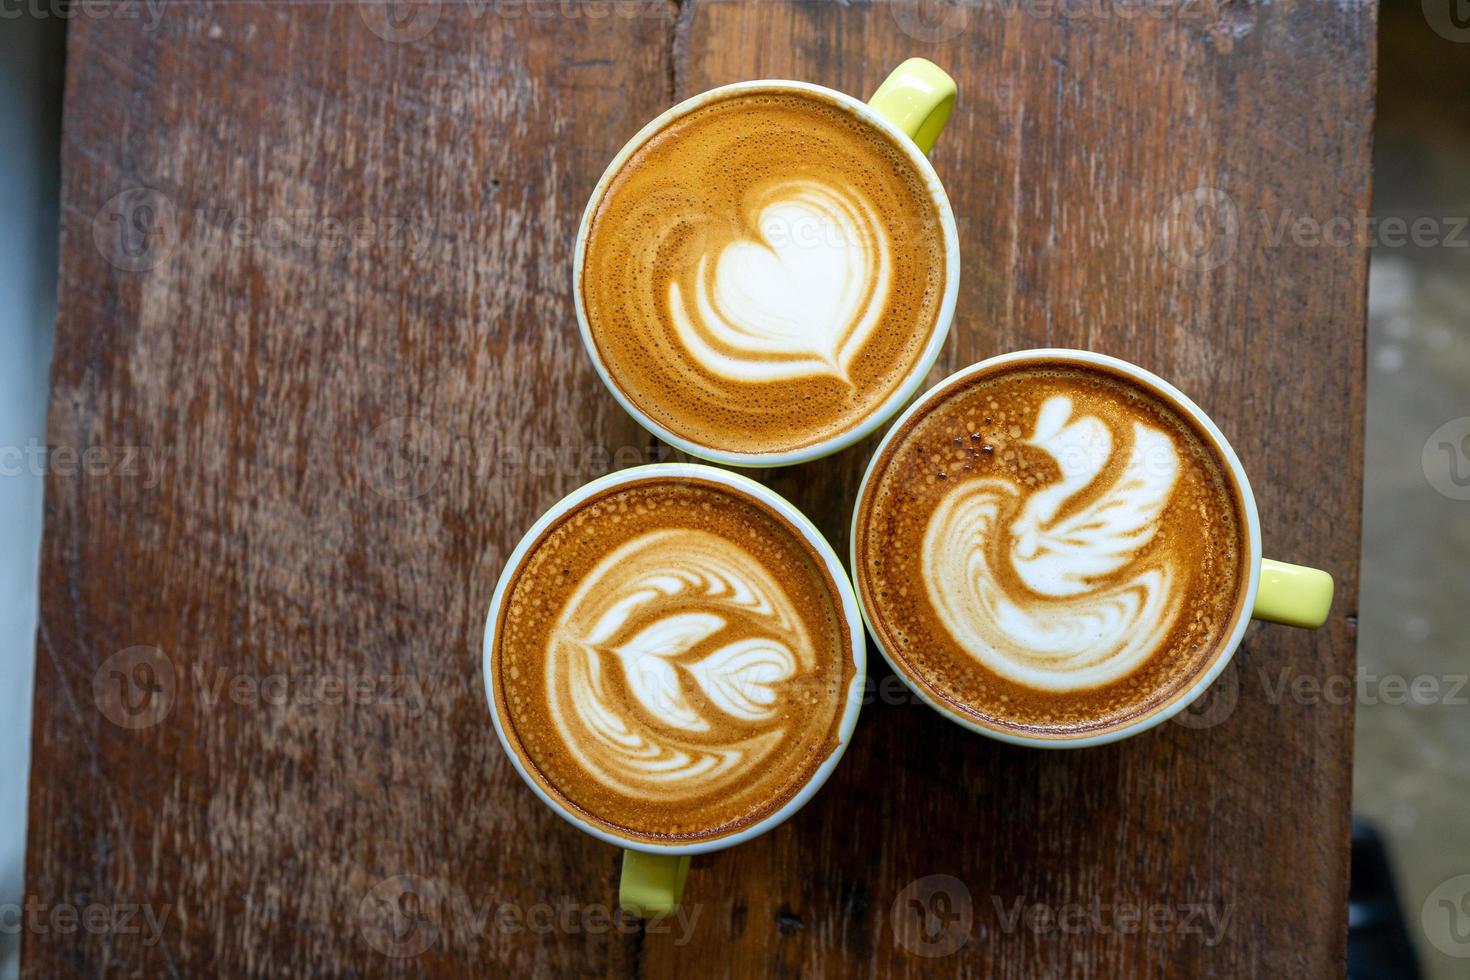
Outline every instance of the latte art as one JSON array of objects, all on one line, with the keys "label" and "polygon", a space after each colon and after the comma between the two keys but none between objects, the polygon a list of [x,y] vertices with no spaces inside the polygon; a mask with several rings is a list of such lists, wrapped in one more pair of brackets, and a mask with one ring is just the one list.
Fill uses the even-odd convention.
[{"label": "latte art", "polygon": [[813,546],[777,513],[732,488],[687,477],[655,477],[627,483],[579,504],[541,535],[506,586],[492,654],[495,701],[503,732],[529,778],[554,798],[620,837],[663,842],[717,838],[736,832],[789,802],[842,744],[841,720],[857,670],[839,589]]},{"label": "latte art", "polygon": [[871,624],[897,669],[926,694],[983,727],[1040,735],[1067,736],[1122,726],[1184,692],[1218,654],[1238,615],[1247,570],[1240,501],[1214,448],[1190,420],[1142,383],[1100,367],[1060,360],[999,364],[941,386],[895,432],[880,454],[863,489],[854,528],[854,574]]},{"label": "latte art", "polygon": [[554,629],[554,646],[546,661],[547,686],[558,731],[584,768],[611,789],[633,796],[655,795],[670,802],[706,795],[749,773],[769,756],[786,732],[778,713],[781,685],[813,670],[816,656],[795,609],[776,578],[738,545],[701,530],[665,530],[646,533],[610,553],[582,582]]},{"label": "latte art", "polygon": [[943,222],[944,196],[931,171],[913,160],[910,147],[845,105],[803,91],[776,89],[729,93],[674,119],[625,158],[591,202],[576,287],[590,346],[618,391],[657,425],[697,445],[731,453],[758,455],[796,450],[839,437],[887,407],[920,365],[940,324],[954,234]]},{"label": "latte art", "polygon": [[668,316],[689,358],[704,371],[735,382],[761,382],[829,375],[848,381],[851,361],[864,347],[881,320],[892,274],[889,247],[879,214],[859,191],[808,181],[785,182],[764,190],[754,207],[760,238],[730,242],[715,256],[701,255],[691,271],[669,282]]},{"label": "latte art", "polygon": [[[1168,435],[1134,421],[1124,466],[1088,503],[1059,517],[1062,507],[1096,481],[1115,450],[1109,427],[1093,416],[1071,420],[1072,401],[1057,395],[1042,404],[1032,444],[1056,462],[1061,480],[1031,494],[1009,480],[981,478],[958,485],[935,509],[923,541],[924,581],[939,616],[956,641],[996,674],[1033,687],[1064,691],[1107,685],[1132,673],[1165,639],[1178,616],[1181,597],[1173,593],[1174,572],[1167,557],[1145,565],[1121,580],[1113,580],[1153,538],[1178,475],[1179,459]],[[1005,560],[1023,588],[1011,588],[1012,579],[992,565]]]}]

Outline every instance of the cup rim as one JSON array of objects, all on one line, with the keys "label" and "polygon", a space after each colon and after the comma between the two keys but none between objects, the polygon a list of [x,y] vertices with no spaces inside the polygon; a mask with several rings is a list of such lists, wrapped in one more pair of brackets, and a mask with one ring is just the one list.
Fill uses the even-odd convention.
[{"label": "cup rim", "polygon": [[[919,391],[943,348],[950,331],[957,302],[961,264],[957,228],[951,203],[932,164],[908,135],[866,103],[853,96],[815,83],[786,79],[760,79],[724,84],[683,100],[651,120],[621,147],[596,183],[578,225],[572,265],[572,292],[580,336],[600,379],[622,408],[646,431],[686,453],[706,461],[749,468],[768,468],[806,462],[830,455],[861,441],[888,421]],[[818,95],[835,102],[886,133],[917,169],[938,208],[946,253],[946,286],[931,337],[902,384],[858,425],[802,448],[766,453],[735,452],[706,446],[674,433],[641,410],[615,383],[600,355],[587,318],[580,287],[591,219],[607,188],[629,157],[669,124],[704,105],[742,91],[780,89]]]},{"label": "cup rim", "polygon": [[[743,475],[697,463],[656,463],[633,467],[596,478],[561,498],[534,522],[510,553],[501,571],[488,609],[482,644],[482,667],[485,692],[496,736],[518,774],[540,800],[573,826],[605,842],[630,850],[678,856],[705,853],[733,847],[777,827],[806,805],[832,774],[850,743],[860,711],[866,673],[864,626],[852,584],[837,554],[815,525],[796,507],[773,490]],[[666,845],[622,836],[589,823],[549,794],[529,772],[511,743],[497,706],[493,651],[496,627],[507,589],[529,551],[552,524],[585,501],[609,489],[631,483],[670,477],[694,478],[720,484],[753,497],[791,523],[822,560],[836,588],[847,629],[854,673],[843,704],[836,746],[794,795],[777,809],[737,832],[713,839]]]},{"label": "cup rim", "polygon": [[[849,529],[849,558],[854,590],[863,619],[881,655],[907,687],[925,703],[962,727],[1002,742],[1035,748],[1072,749],[1112,743],[1148,731],[1175,716],[1200,697],[1229,665],[1251,621],[1251,611],[1258,591],[1262,559],[1259,513],[1244,467],[1221,430],[1198,405],[1171,383],[1136,364],[1108,355],[1071,348],[1039,348],[1005,353],[977,362],[946,377],[913,402],[889,429],[867,464],[856,496]],[[1047,360],[1108,368],[1149,387],[1194,421],[1210,440],[1235,485],[1245,525],[1249,561],[1246,581],[1235,615],[1235,622],[1214,661],[1193,683],[1146,716],[1107,731],[1077,736],[1041,736],[988,726],[962,714],[933,695],[914,679],[890,652],[870,616],[858,564],[858,524],[872,477],[890,445],[912,419],[943,398],[954,386],[979,373],[1020,362]]]}]

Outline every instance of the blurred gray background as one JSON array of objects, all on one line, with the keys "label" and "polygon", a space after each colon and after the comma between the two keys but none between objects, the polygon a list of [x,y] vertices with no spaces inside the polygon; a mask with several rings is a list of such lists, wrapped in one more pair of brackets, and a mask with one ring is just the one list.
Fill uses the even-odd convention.
[{"label": "blurred gray background", "polygon": [[[44,442],[45,402],[55,304],[59,124],[63,25],[59,20],[24,17],[0,21],[0,530],[0,744],[0,908],[22,900],[33,663],[37,617],[37,584],[42,492],[41,474],[30,471],[24,451],[29,444]],[[14,915],[0,914],[0,980],[17,977],[19,933]]]},{"label": "blurred gray background", "polygon": [[[1370,265],[1365,480],[1354,783],[1355,815],[1373,821],[1389,846],[1406,923],[1426,977],[1443,980],[1470,978],[1470,879],[1453,880],[1470,873],[1470,563],[1470,334],[1470,95],[1470,30],[1456,44],[1428,28],[1421,4],[1387,0],[1380,13],[1380,66],[1375,143],[1374,208],[1378,234]],[[1390,218],[1409,224],[1426,217],[1424,244],[1400,243]],[[1447,937],[1443,899],[1462,906],[1456,924],[1464,940]]]},{"label": "blurred gray background", "polygon": [[[1388,844],[1405,922],[1426,976],[1438,980],[1470,976],[1470,939],[1461,947],[1444,934],[1440,901],[1469,901],[1470,848],[1470,603],[1470,227],[1470,72],[1470,29],[1458,43],[1432,30],[1419,3],[1388,0],[1381,13],[1373,240],[1369,303],[1365,513],[1361,588],[1355,795],[1356,814],[1376,825]],[[42,482],[25,449],[44,443],[44,409],[54,307],[61,74],[65,19],[21,14],[17,6],[0,23],[0,383],[0,647],[0,908],[22,902],[26,788],[35,639]],[[0,980],[16,976],[19,932],[0,914]],[[1389,218],[1427,229],[1418,238],[1398,233]]]}]

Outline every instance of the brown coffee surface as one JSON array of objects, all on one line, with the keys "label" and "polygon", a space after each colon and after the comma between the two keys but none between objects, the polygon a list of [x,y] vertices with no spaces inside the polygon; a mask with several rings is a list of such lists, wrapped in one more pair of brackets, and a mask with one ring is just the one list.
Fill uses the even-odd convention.
[{"label": "brown coffee surface", "polygon": [[834,101],[787,90],[758,90],[713,101],[674,121],[636,150],[622,165],[593,209],[578,289],[598,354],[617,387],[652,419],[683,438],[726,452],[765,453],[794,450],[834,437],[860,424],[904,383],[936,328],[946,284],[946,247],[939,206],[925,176],[885,132]]},{"label": "brown coffee surface", "polygon": [[579,505],[541,535],[513,575],[502,602],[492,655],[493,693],[506,735],[527,772],[547,793],[594,825],[621,836],[668,844],[727,837],[774,811],[795,796],[839,745],[839,727],[855,668],[838,592],[820,557],[786,520],[754,499],[722,485],[691,478],[654,477],[612,489]]},{"label": "brown coffee surface", "polygon": [[855,579],[875,630],[896,666],[933,698],[982,726],[1042,737],[1104,732],[1146,716],[1179,696],[1215,661],[1240,615],[1249,559],[1239,492],[1205,433],[1150,388],[1106,369],[1055,361],[1003,365],[955,383],[935,403],[905,422],[881,456],[858,505]]}]

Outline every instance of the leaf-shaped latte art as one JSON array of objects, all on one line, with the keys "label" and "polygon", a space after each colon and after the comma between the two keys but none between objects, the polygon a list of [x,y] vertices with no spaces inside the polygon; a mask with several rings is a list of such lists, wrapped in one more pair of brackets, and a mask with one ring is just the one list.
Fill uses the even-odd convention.
[{"label": "leaf-shaped latte art", "polygon": [[[1101,477],[1116,450],[1108,426],[1089,415],[1073,421],[1071,399],[1057,395],[1043,404],[1030,443],[1055,459],[1062,478],[1032,493],[1004,479],[982,478],[958,484],[942,501],[930,518],[923,544],[924,579],[931,602],[954,640],[994,673],[1030,687],[1058,691],[1098,687],[1126,677],[1156,651],[1177,618],[1178,606],[1170,588],[1175,574],[1165,561],[1128,571],[1134,557],[1155,535],[1179,474],[1178,452],[1167,435],[1135,421],[1126,459],[1107,484],[1074,511],[1063,513],[1065,504]],[[1006,562],[1025,588],[1016,589],[998,562]]]},{"label": "leaf-shaped latte art", "polygon": [[551,713],[565,742],[584,767],[609,787],[634,796],[656,794],[664,800],[705,794],[752,771],[787,735],[778,711],[783,686],[814,667],[815,653],[797,614],[777,579],[750,554],[725,538],[694,529],[643,533],[606,556],[578,586],[557,623],[555,645],[546,667]]},{"label": "leaf-shaped latte art", "polygon": [[727,242],[717,254],[699,256],[692,275],[673,279],[669,284],[668,310],[677,335],[690,356],[711,372],[732,380],[761,382],[825,375],[847,379],[849,364],[879,324],[892,270],[884,227],[859,193],[813,181],[791,181],[766,189],[756,207],[760,239]]}]

